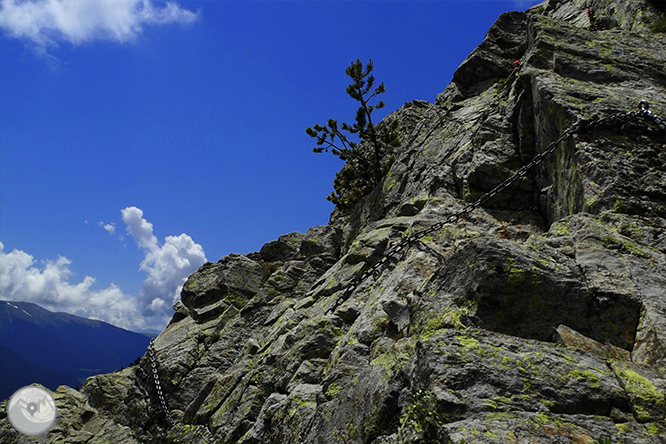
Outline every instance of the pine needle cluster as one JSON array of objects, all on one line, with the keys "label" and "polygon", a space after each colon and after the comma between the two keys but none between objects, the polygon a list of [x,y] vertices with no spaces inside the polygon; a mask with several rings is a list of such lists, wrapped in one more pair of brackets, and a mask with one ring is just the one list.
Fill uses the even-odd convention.
[{"label": "pine needle cluster", "polygon": [[[317,124],[306,129],[306,133],[317,140],[316,145],[313,149],[314,153],[330,152],[346,162],[341,171],[337,173],[333,183],[334,191],[326,198],[344,212],[351,208],[378,185],[386,174],[394,159],[393,152],[400,143],[397,129],[398,123],[396,119],[387,124],[375,125],[372,120],[372,112],[384,107],[385,103],[380,101],[374,105],[370,102],[386,90],[383,82],[375,88],[375,78],[371,73],[373,69],[372,60],[364,67],[361,61],[357,59],[344,71],[353,81],[345,90],[349,96],[359,102],[354,124],[343,123],[339,126],[336,120],[330,118],[325,126]],[[355,142],[352,138],[359,138],[360,142]]]}]

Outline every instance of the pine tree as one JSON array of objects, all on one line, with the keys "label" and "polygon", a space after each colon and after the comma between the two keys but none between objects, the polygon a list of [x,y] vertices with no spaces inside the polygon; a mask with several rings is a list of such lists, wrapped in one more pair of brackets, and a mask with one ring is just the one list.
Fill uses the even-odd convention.
[{"label": "pine tree", "polygon": [[[334,190],[327,198],[343,211],[350,209],[362,198],[371,192],[381,181],[393,162],[393,152],[400,142],[397,129],[398,124],[397,119],[387,124],[375,125],[372,120],[373,110],[384,108],[385,104],[382,100],[375,105],[370,104],[372,99],[385,92],[384,82],[374,89],[375,77],[371,74],[374,66],[371,59],[365,68],[359,59],[348,67],[345,72],[353,81],[346,89],[347,94],[360,103],[353,126],[344,122],[339,126],[337,120],[329,119],[326,126],[317,124],[306,129],[306,133],[317,140],[313,152],[318,153],[330,151],[346,163],[333,181]],[[359,143],[354,142],[350,137],[358,137]]]}]

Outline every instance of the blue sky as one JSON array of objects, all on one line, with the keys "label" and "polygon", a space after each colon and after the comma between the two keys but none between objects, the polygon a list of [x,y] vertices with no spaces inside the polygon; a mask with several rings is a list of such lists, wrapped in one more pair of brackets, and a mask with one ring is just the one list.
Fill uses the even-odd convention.
[{"label": "blue sky", "polygon": [[516,0],[362,1],[238,1],[78,0],[0,0],[0,299],[33,301],[49,309],[97,318],[131,329],[163,328],[172,314],[171,306],[185,277],[206,261],[215,261],[230,253],[251,253],[280,235],[327,223],[333,207],[326,199],[342,161],[329,154],[312,154],[313,140],[305,134],[304,128],[331,118],[352,122],[356,106],[344,91],[349,82],[343,71],[354,59],[373,60],[377,81],[386,83],[384,115],[415,99],[433,101],[450,81],[455,69],[480,42],[501,12],[526,9],[537,2]]}]

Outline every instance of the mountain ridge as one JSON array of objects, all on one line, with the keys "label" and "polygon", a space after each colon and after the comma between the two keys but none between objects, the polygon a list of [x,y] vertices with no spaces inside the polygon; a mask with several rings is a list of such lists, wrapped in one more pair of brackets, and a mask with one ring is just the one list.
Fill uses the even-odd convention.
[{"label": "mountain ridge", "polygon": [[[52,312],[32,303],[13,301],[0,301],[0,346],[20,360],[16,361],[3,360],[0,376],[3,380],[2,398],[6,398],[19,388],[30,383],[41,383],[54,391],[59,385],[66,384],[78,387],[91,375],[117,370],[129,364],[144,353],[148,345],[150,338],[138,333],[128,331],[102,321],[86,319],[68,313]],[[20,368],[36,379],[28,381],[25,372],[20,379],[11,378]]]},{"label": "mountain ridge", "polygon": [[35,364],[25,359],[3,346],[0,346],[0,362],[2,362],[0,369],[0,396],[5,399],[12,395],[14,392],[22,387],[38,382],[44,386],[54,390],[61,385],[67,385],[76,387],[80,385],[79,381],[71,376],[60,373],[52,369],[48,369]]}]

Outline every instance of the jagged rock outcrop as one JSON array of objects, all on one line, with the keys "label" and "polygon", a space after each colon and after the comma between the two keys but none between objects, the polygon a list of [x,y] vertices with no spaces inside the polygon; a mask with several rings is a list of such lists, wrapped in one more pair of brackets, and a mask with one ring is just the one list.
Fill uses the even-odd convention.
[{"label": "jagged rock outcrop", "polygon": [[[170,424],[160,410],[149,357],[121,372],[89,378],[79,392],[61,386],[56,395],[61,420],[47,442],[124,443],[449,443],[587,443],[607,435],[613,443],[666,443],[666,128],[647,118],[622,117],[575,133],[518,181],[464,217],[413,242],[357,286],[347,300],[336,303],[349,284],[406,237],[444,219],[491,190],[559,138],[571,124],[638,110],[640,100],[647,100],[655,114],[666,117],[666,34],[653,31],[661,10],[659,1],[549,0],[527,11],[502,14],[483,42],[463,63],[435,104],[413,101],[386,118],[400,120],[404,144],[383,183],[350,214],[334,212],[329,225],[283,236],[250,255],[232,255],[203,266],[187,280],[172,322],[155,340],[156,358],[165,398],[176,424]],[[1,442],[30,442],[12,432],[5,418],[0,418]],[[587,6],[603,19],[604,30],[590,31]]]}]

